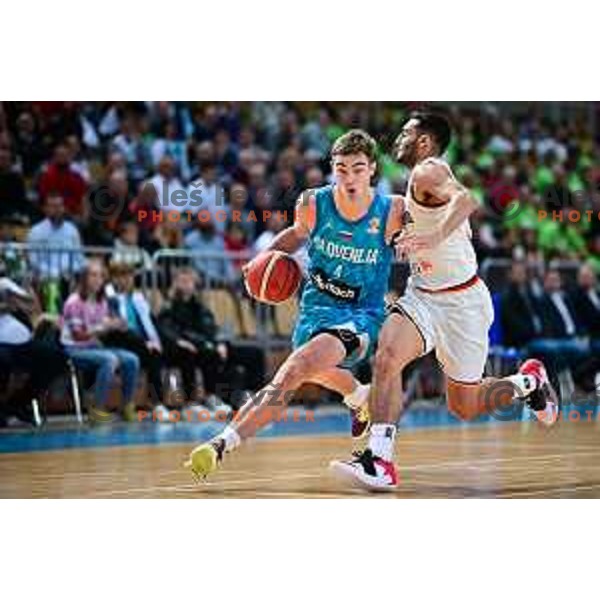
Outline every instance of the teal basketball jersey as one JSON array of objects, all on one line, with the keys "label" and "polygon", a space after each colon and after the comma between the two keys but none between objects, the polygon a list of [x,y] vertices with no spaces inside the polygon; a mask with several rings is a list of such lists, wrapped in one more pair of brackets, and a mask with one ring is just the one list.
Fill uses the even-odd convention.
[{"label": "teal basketball jersey", "polygon": [[367,213],[357,221],[346,220],[339,212],[334,201],[333,186],[329,185],[315,190],[316,204],[316,221],[308,242],[308,279],[302,295],[301,308],[305,311],[313,307],[330,307],[349,308],[379,314],[384,312],[384,295],[387,291],[393,256],[392,250],[385,242],[385,230],[392,202],[390,197],[379,195],[374,197]]}]

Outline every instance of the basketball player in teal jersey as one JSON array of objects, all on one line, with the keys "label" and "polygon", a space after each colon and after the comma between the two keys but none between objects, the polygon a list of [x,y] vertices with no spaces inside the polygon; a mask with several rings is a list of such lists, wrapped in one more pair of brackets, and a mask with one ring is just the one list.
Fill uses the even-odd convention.
[{"label": "basketball player in teal jersey", "polygon": [[375,195],[370,186],[376,169],[376,142],[364,131],[352,130],[335,141],[331,153],[335,183],[303,194],[297,204],[295,224],[277,235],[268,249],[294,253],[304,242],[308,242],[308,276],[301,299],[299,315],[293,336],[294,350],[279,369],[271,382],[246,403],[233,422],[217,437],[193,450],[187,463],[196,477],[204,477],[216,469],[224,454],[238,447],[243,440],[256,434],[259,428],[276,417],[278,410],[303,383],[312,382],[337,391],[348,399],[359,395],[362,388],[348,369],[371,355],[384,317],[384,296],[387,290],[393,254],[389,244],[401,227],[403,204],[402,198]]}]

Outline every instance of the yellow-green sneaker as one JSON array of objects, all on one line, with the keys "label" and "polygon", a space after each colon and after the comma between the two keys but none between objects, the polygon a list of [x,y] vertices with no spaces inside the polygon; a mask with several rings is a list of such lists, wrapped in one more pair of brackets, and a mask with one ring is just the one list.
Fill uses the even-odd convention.
[{"label": "yellow-green sneaker", "polygon": [[88,417],[88,421],[90,425],[97,425],[106,424],[110,423],[114,421],[114,415],[110,412],[104,408],[100,407],[90,404],[87,411]]},{"label": "yellow-green sneaker", "polygon": [[210,442],[199,445],[191,452],[188,461],[183,465],[191,470],[192,474],[196,480],[203,479],[217,470],[218,464],[222,461],[225,448],[225,442],[222,438],[217,438]]},{"label": "yellow-green sneaker", "polygon": [[123,408],[122,413],[122,417],[124,421],[129,422],[136,422],[138,419],[138,413],[134,402],[128,402]]}]

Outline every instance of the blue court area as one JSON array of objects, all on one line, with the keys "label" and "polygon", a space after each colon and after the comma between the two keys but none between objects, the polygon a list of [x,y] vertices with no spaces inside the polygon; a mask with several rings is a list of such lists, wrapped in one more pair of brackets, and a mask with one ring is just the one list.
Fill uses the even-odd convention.
[{"label": "blue court area", "polygon": [[[203,422],[155,423],[150,422],[132,423],[117,422],[93,427],[71,423],[54,422],[39,429],[9,429],[0,432],[0,453],[29,452],[78,448],[95,448],[119,446],[195,443],[207,440],[222,430],[223,424],[215,421]],[[347,435],[350,430],[350,417],[345,407],[324,406],[310,411],[308,415],[303,407],[291,407],[286,419],[268,425],[260,432],[259,437],[279,437],[292,436]],[[450,415],[444,405],[426,403],[421,406],[413,406],[402,419],[401,429],[411,429],[445,427],[470,427],[475,424],[487,423],[491,427],[501,425],[507,421],[485,417],[470,423],[461,422]],[[568,409],[563,410],[566,419],[583,421],[597,418],[596,410],[590,411],[590,407],[579,407],[572,411]],[[518,412],[512,420],[521,420],[529,417]]]},{"label": "blue court area", "polygon": [[[0,453],[40,451],[74,448],[164,444],[175,443],[193,443],[209,439],[223,429],[223,424],[215,421],[203,422],[155,423],[150,422],[132,423],[119,422],[93,427],[71,423],[52,423],[40,429],[20,429],[6,430],[0,433]],[[347,434],[350,430],[350,419],[348,411],[343,407],[327,407],[318,408],[307,413],[303,407],[290,408],[287,419],[267,425],[260,433],[260,437],[277,437],[307,435]],[[403,426],[408,428],[456,425],[460,423],[450,416],[444,407],[432,407],[412,409],[403,420]]]}]

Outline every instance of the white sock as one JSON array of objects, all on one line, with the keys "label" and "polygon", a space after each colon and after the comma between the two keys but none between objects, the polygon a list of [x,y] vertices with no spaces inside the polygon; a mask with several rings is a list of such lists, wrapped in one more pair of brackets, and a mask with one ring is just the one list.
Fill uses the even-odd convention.
[{"label": "white sock", "polygon": [[553,403],[547,401],[545,409],[541,411],[537,411],[536,414],[538,420],[544,423],[550,423],[550,424],[554,422],[556,418],[555,412],[556,408]]},{"label": "white sock", "polygon": [[537,389],[537,382],[536,378],[530,375],[520,374],[516,374],[503,378],[507,381],[511,382],[516,388],[514,394],[514,398],[530,396],[529,395]]},{"label": "white sock", "polygon": [[234,428],[229,425],[227,425],[219,437],[221,437],[225,442],[225,450],[230,451],[238,447],[241,443],[241,439],[238,433]]},{"label": "white sock", "polygon": [[383,423],[371,425],[370,436],[368,446],[374,455],[387,461],[391,461],[393,456],[394,444],[397,428],[395,425]]},{"label": "white sock", "polygon": [[362,406],[368,401],[370,389],[371,388],[370,384],[361,384],[359,383],[354,391],[350,394],[344,397],[343,401],[349,408],[356,409]]}]

